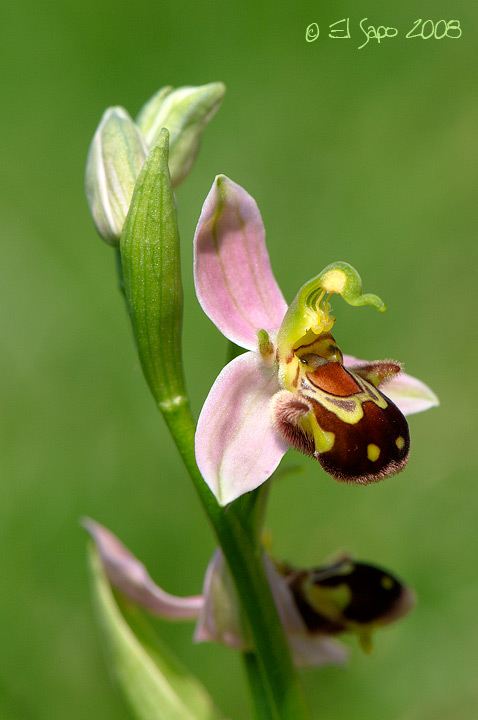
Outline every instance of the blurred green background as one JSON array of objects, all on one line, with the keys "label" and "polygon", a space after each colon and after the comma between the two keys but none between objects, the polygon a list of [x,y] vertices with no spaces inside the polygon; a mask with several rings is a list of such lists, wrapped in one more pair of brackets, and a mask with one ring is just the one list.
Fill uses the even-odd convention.
[{"label": "blurred green background", "polygon": [[[105,107],[121,103],[134,115],[159,86],[225,81],[228,90],[222,106],[206,132],[196,166],[177,194],[184,261],[186,370],[196,414],[225,358],[225,342],[196,304],[191,279],[191,240],[203,201],[216,173],[225,173],[253,194],[263,214],[273,268],[287,299],[291,300],[300,285],[332,260],[343,259],[358,267],[366,290],[380,294],[389,306],[385,315],[335,302],[336,337],[344,351],[363,358],[397,357],[440,395],[441,408],[410,418],[413,450],[407,472],[374,487],[357,488],[338,485],[315,464],[289,452],[283,464],[300,464],[305,471],[276,482],[267,516],[276,554],[301,565],[318,564],[339,549],[392,568],[416,589],[419,601],[412,616],[377,635],[374,654],[365,657],[352,637],[349,669],[306,670],[302,681],[318,719],[469,720],[477,716],[478,627],[476,406],[477,126],[478,10],[466,1],[343,2],[249,3],[100,0],[65,3],[3,0],[0,10],[2,113],[0,361],[2,365],[0,624],[0,717],[10,720],[117,720],[129,717],[109,680],[93,621],[85,559],[86,537],[77,520],[87,514],[111,528],[147,564],[153,577],[172,593],[198,593],[214,542],[192,488],[145,387],[115,277],[113,252],[95,234],[83,192],[84,163],[89,143]],[[249,718],[239,657],[223,647],[191,645],[192,627],[156,622],[157,630],[211,690],[229,718]],[[405,39],[417,18],[459,19],[464,33],[460,39]],[[368,24],[397,26],[399,36],[366,46],[358,21],[366,16]],[[350,16],[351,39],[329,39],[327,25]],[[305,42],[306,26],[317,21],[322,31],[316,43]]]}]

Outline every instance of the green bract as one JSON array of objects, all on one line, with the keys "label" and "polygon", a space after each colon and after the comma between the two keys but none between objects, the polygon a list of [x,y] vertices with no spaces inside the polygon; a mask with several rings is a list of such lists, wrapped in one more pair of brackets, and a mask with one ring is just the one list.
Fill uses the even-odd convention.
[{"label": "green bract", "polygon": [[92,546],[90,550],[90,567],[96,611],[110,667],[125,699],[137,720],[218,720],[223,717],[200,682],[183,667],[167,647],[161,643],[143,617],[133,612],[121,611],[113,595],[98,553]]},{"label": "green bract", "polygon": [[185,396],[184,381],[181,363],[181,337],[183,298],[180,271],[179,238],[174,198],[168,166],[168,131],[163,128],[158,143],[148,156],[139,175],[121,238],[120,248],[124,277],[125,292],[139,354],[147,382],[158,405],[180,403]]}]

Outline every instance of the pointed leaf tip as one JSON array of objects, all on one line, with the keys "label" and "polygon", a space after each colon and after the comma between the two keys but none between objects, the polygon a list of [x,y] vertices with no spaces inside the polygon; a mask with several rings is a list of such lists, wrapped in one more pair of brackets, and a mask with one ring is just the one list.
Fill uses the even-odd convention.
[{"label": "pointed leaf tip", "polygon": [[223,717],[200,682],[186,670],[165,645],[161,643],[143,617],[125,610],[121,611],[110,588],[98,551],[91,544],[89,552],[89,562],[95,607],[104,642],[108,663],[120,690],[137,720],[219,720]]}]

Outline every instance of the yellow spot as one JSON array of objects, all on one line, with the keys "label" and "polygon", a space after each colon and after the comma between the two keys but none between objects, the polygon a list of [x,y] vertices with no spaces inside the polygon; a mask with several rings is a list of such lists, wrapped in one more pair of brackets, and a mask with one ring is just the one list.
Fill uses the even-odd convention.
[{"label": "yellow spot", "polygon": [[314,414],[311,412],[301,420],[301,425],[307,434],[312,435],[314,439],[315,450],[320,453],[324,453],[329,451],[333,448],[335,441],[335,434],[324,430],[320,427]]},{"label": "yellow spot", "polygon": [[396,439],[395,443],[398,449],[401,450],[402,450],[405,444],[405,441],[403,437],[402,436],[398,436]]},{"label": "yellow spot", "polygon": [[372,443],[367,446],[367,456],[370,461],[374,462],[379,458],[380,452],[380,448],[376,445]]},{"label": "yellow spot", "polygon": [[381,584],[383,588],[383,589],[388,590],[392,589],[394,583],[391,577],[387,575],[384,575],[381,579]]},{"label": "yellow spot", "polygon": [[325,274],[320,283],[322,287],[328,293],[334,293],[341,294],[343,291],[347,283],[347,276],[343,271],[338,269],[334,269]]}]

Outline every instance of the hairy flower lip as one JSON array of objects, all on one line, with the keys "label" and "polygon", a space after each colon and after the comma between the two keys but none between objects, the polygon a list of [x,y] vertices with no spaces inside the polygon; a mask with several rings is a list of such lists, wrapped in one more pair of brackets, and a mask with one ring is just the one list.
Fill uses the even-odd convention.
[{"label": "hairy flower lip", "polygon": [[[216,379],[204,404],[198,420],[195,442],[197,464],[204,478],[220,505],[226,505],[244,493],[255,489],[270,477],[290,445],[278,433],[270,414],[270,400],[284,385],[280,370],[288,360],[287,340],[293,344],[303,336],[291,326],[286,330],[284,323],[295,322],[291,308],[294,303],[300,320],[300,304],[311,292],[312,301],[322,302],[317,286],[325,277],[323,290],[343,291],[345,300],[353,305],[370,304],[384,310],[383,302],[374,295],[362,295],[360,276],[346,263],[336,263],[327,267],[315,280],[306,283],[288,308],[273,274],[265,242],[265,232],[259,210],[254,200],[245,190],[225,176],[221,175],[216,178],[203,206],[194,237],[194,278],[197,297],[204,311],[226,338],[249,351],[225,367]],[[437,398],[424,383],[402,372],[387,383],[386,395],[405,414],[419,412],[438,404]],[[368,362],[344,355],[344,367],[361,367]],[[281,353],[275,351],[271,344],[276,336]],[[325,326],[330,322],[325,307]]]}]

